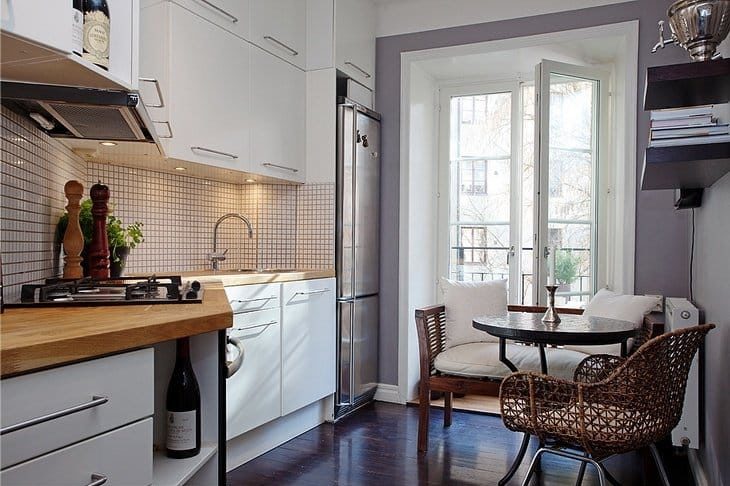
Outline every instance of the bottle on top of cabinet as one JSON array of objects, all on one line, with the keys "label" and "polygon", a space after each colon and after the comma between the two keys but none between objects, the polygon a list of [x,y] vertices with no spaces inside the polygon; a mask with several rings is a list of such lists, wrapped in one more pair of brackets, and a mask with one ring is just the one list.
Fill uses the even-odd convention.
[{"label": "bottle on top of cabinet", "polygon": [[110,37],[110,17],[108,5],[106,0],[83,0],[83,50],[82,57],[107,71],[109,67]]},{"label": "bottle on top of cabinet", "polygon": [[80,56],[83,54],[83,34],[84,36],[83,27],[83,0],[73,0],[72,9],[72,51],[76,54]]}]

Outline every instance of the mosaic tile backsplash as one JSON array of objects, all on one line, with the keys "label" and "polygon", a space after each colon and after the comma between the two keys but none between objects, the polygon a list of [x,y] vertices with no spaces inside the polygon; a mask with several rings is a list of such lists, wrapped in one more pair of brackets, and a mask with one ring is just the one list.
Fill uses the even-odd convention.
[{"label": "mosaic tile backsplash", "polygon": [[100,180],[110,188],[113,213],[126,225],[138,221],[143,223],[144,241],[129,254],[126,271],[130,273],[191,271],[210,268],[207,253],[212,252],[214,223],[225,213],[238,213],[247,218],[253,227],[253,238],[249,238],[245,224],[237,218],[229,218],[219,226],[218,249],[228,251],[220,269],[261,268],[334,268],[334,220],[335,188],[333,184],[280,185],[274,184],[234,184],[150,170],[86,162],[59,142],[45,135],[30,121],[4,108],[2,112],[2,144],[0,210],[0,238],[6,302],[18,300],[21,284],[36,282],[59,274],[59,255],[54,246],[55,225],[66,205],[62,187],[68,179],[76,179],[84,183],[86,195],[90,186]]}]

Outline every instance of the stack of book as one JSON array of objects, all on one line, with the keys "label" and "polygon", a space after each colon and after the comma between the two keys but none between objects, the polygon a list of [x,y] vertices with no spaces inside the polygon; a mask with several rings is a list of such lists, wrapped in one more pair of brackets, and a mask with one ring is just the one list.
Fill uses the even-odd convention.
[{"label": "stack of book", "polygon": [[717,119],[713,117],[713,109],[712,105],[694,107],[659,110],[651,111],[651,130],[649,147],[661,147],[730,142],[730,128],[728,124],[718,123]]}]

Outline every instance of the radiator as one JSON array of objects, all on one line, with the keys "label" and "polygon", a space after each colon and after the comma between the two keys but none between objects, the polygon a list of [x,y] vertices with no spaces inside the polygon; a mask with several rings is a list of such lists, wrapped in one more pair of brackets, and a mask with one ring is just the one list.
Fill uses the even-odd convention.
[{"label": "radiator", "polygon": [[[687,446],[694,449],[698,449],[700,440],[699,433],[700,394],[699,377],[699,351],[693,359],[688,378],[684,401],[682,416],[677,426],[671,433],[673,446]],[[666,332],[683,328],[696,326],[699,322],[699,310],[685,298],[666,298],[665,310]]]}]

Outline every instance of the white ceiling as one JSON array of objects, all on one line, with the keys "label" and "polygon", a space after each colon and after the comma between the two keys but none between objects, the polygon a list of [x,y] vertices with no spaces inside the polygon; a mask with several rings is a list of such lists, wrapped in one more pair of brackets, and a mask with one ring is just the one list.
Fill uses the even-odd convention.
[{"label": "white ceiling", "polygon": [[[583,65],[611,65],[623,51],[623,39],[619,37],[602,37],[593,39],[586,39],[580,42],[561,43],[532,47],[457,56],[451,56],[418,61],[416,64],[439,82],[461,82],[472,79],[499,80],[532,79],[535,66],[543,59]],[[379,0],[383,1],[398,1],[396,0]]]},{"label": "white ceiling", "polygon": [[538,15],[632,1],[633,0],[514,0],[510,1],[500,0],[374,0],[377,8],[377,36],[385,36],[429,30]]}]

